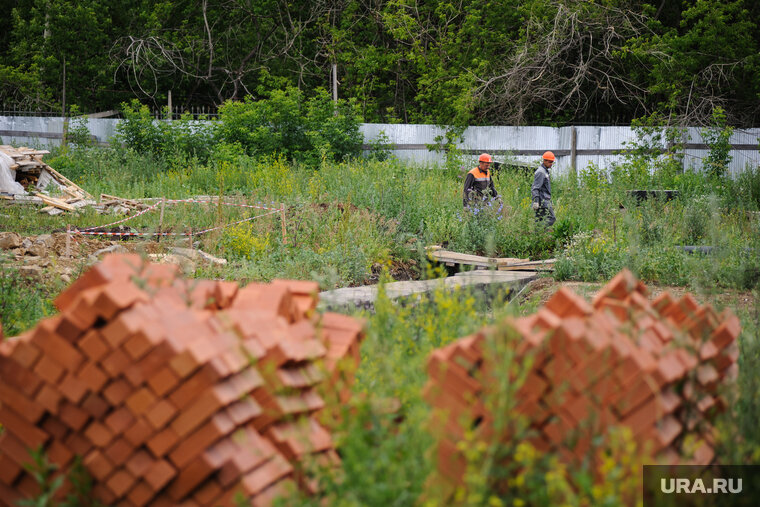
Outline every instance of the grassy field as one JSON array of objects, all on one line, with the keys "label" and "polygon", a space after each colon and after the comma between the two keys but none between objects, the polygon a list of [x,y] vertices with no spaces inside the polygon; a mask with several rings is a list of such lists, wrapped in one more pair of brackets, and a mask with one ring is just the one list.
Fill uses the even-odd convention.
[{"label": "grassy field", "polygon": [[[760,171],[752,167],[735,180],[686,172],[635,160],[614,170],[611,181],[605,172],[590,166],[575,176],[556,176],[552,182],[557,222],[550,231],[535,225],[530,204],[531,174],[503,172],[495,183],[505,205],[502,213],[488,207],[476,215],[462,213],[461,190],[464,174],[457,163],[439,167],[413,167],[397,161],[360,160],[309,167],[275,157],[251,157],[224,145],[215,148],[206,162],[184,155],[154,157],[119,148],[59,150],[44,160],[94,195],[104,193],[129,198],[184,198],[200,195],[220,196],[224,201],[286,205],[287,243],[283,242],[279,215],[270,215],[195,237],[201,249],[228,260],[226,267],[199,269],[193,276],[223,278],[243,283],[281,278],[314,279],[325,289],[389,280],[400,269],[418,279],[443,275],[426,261],[423,246],[440,243],[455,251],[502,256],[558,259],[554,276],[557,281],[604,282],[625,266],[646,282],[681,287],[719,308],[730,306],[742,320],[739,392],[720,424],[723,437],[718,457],[726,463],[753,463],[760,459],[760,435],[755,424],[760,414],[760,307],[757,303],[760,275]],[[431,449],[436,434],[429,426],[429,409],[421,398],[425,359],[431,350],[510,315],[531,313],[541,304],[539,298],[496,304],[466,291],[440,292],[422,298],[414,305],[397,306],[381,295],[373,313],[356,313],[368,321],[354,405],[337,434],[344,463],[340,478],[324,475],[324,499],[294,499],[295,504],[327,502],[331,505],[439,505],[443,500],[434,479]],[[593,486],[589,469],[568,470],[559,464],[556,456],[539,456],[515,440],[501,444],[500,451],[516,456],[526,471],[523,483],[512,485],[507,493],[494,491],[492,480],[505,472],[495,465],[492,451],[473,444],[468,453],[473,469],[455,502],[466,505],[557,505],[628,505],[638,483],[641,457],[624,432],[605,436],[612,463],[602,470],[603,484]],[[50,301],[64,285],[57,279],[31,285],[20,278],[17,267],[6,262],[0,273],[0,318],[7,332],[27,329],[53,310]],[[36,235],[72,226],[85,227],[106,224],[123,218],[96,214],[93,210],[50,217],[24,205],[0,207],[0,230]],[[224,225],[252,217],[250,208],[179,205],[165,208],[164,226],[178,232]],[[637,202],[625,191],[633,188],[665,188],[679,190],[678,199]],[[158,212],[151,212],[125,223],[137,231],[154,231],[158,226]],[[696,245],[713,246],[711,254],[690,254],[680,247]],[[388,414],[380,408],[388,398],[400,401],[400,411]]]}]

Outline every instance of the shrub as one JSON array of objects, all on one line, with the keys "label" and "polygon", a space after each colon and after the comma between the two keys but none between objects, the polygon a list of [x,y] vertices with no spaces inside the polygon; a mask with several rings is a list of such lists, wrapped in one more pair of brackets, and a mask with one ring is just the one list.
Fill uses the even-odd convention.
[{"label": "shrub", "polygon": [[290,87],[283,91],[274,89],[267,99],[255,100],[249,96],[242,102],[227,102],[220,107],[220,121],[216,129],[217,139],[227,143],[238,143],[248,155],[272,155],[281,154],[287,158],[314,166],[324,159],[335,161],[360,154],[363,138],[359,130],[360,120],[357,107],[353,102],[342,100],[335,104],[324,90],[320,89],[315,96],[307,100],[297,88]]},{"label": "shrub", "polygon": [[177,156],[182,157],[195,157],[202,161],[208,160],[214,141],[212,128],[207,121],[199,120],[194,120],[192,115],[184,113],[179,120],[154,120],[148,107],[134,99],[129,103],[121,103],[122,113],[124,117],[117,125],[116,132],[112,143],[118,146],[122,145],[139,153],[150,154],[159,157]]}]

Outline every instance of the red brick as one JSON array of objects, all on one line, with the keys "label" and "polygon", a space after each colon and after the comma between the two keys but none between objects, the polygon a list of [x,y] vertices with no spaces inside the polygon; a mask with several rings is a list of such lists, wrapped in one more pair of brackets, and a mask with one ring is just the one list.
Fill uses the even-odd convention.
[{"label": "red brick", "polygon": [[124,433],[124,437],[132,444],[135,446],[143,445],[153,434],[153,429],[144,419],[140,418],[135,420],[134,424],[130,426],[128,430]]},{"label": "red brick", "polygon": [[238,290],[238,284],[235,282],[221,281],[217,281],[213,291],[213,295],[216,305],[221,309],[226,308],[233,302]]},{"label": "red brick", "polygon": [[710,340],[720,349],[722,349],[735,341],[738,337],[741,331],[741,326],[737,317],[730,312],[726,312],[723,317],[723,321],[717,329],[712,334]]},{"label": "red brick", "polygon": [[[30,369],[23,366],[10,358],[0,355],[0,381],[7,382],[26,396],[32,398],[44,382],[41,378]],[[4,342],[0,341],[0,343],[10,343]]]},{"label": "red brick", "polygon": [[54,439],[45,451],[47,456],[51,463],[58,465],[59,469],[65,469],[74,456],[74,454],[60,441]]},{"label": "red brick", "polygon": [[150,387],[157,396],[165,396],[175,388],[179,383],[179,379],[170,368],[164,367],[148,379],[147,382]]},{"label": "red brick", "polygon": [[146,506],[154,496],[154,492],[145,481],[138,481],[128,493],[127,497],[135,506],[140,507]]},{"label": "red brick", "polygon": [[106,326],[101,329],[101,333],[104,340],[109,347],[114,349],[120,346],[131,336],[137,333],[145,324],[143,314],[136,309],[132,309],[121,314],[109,322]]},{"label": "red brick", "polygon": [[83,460],[83,464],[92,476],[99,481],[103,481],[110,475],[114,468],[114,466],[99,450],[95,449],[86,455]]},{"label": "red brick", "polygon": [[42,492],[39,484],[30,474],[24,474],[21,478],[16,485],[15,489],[22,494],[25,498],[35,498],[40,496]]},{"label": "red brick", "polygon": [[136,387],[143,383],[162,368],[167,367],[166,364],[172,357],[180,352],[180,345],[168,336],[159,344],[138,362],[131,365],[125,370],[125,375],[132,385]]},{"label": "red brick", "polygon": [[119,376],[132,364],[131,360],[121,348],[113,349],[106,357],[102,359],[101,364],[102,369],[112,378]]},{"label": "red brick", "polygon": [[110,349],[99,330],[91,329],[78,341],[77,346],[91,361],[98,361],[108,353]]},{"label": "red brick", "polygon": [[622,416],[628,413],[654,394],[659,392],[656,383],[648,376],[641,376],[635,381],[625,386],[623,391],[617,396],[610,400],[618,414]]},{"label": "red brick", "polygon": [[297,488],[294,481],[288,479],[284,480],[281,480],[266,488],[252,499],[252,507],[264,507],[275,504],[277,499],[290,497]]},{"label": "red brick", "polygon": [[47,416],[41,423],[40,428],[51,436],[55,440],[62,440],[65,438],[69,431],[68,427],[60,421],[57,417],[51,416]]},{"label": "red brick", "polygon": [[205,390],[214,385],[221,380],[212,368],[204,367],[189,378],[180,384],[178,388],[169,396],[169,399],[174,406],[180,407],[184,407],[190,404],[200,396]]},{"label": "red brick", "polygon": [[61,394],[54,388],[48,384],[44,384],[40,389],[35,397],[35,403],[52,414],[58,414],[58,408],[62,398]]},{"label": "red brick", "polygon": [[135,483],[135,478],[123,469],[121,470],[117,470],[114,474],[110,476],[106,482],[108,489],[112,491],[117,498],[123,497]]},{"label": "red brick", "polygon": [[593,312],[593,308],[582,298],[574,293],[567,287],[562,287],[545,303],[544,308],[548,309],[559,317],[564,318],[573,316],[576,317],[583,317]]},{"label": "red brick", "polygon": [[160,343],[165,336],[163,331],[159,326],[147,324],[125,341],[123,347],[133,360],[139,360]]},{"label": "red brick", "polygon": [[21,467],[29,463],[32,463],[32,459],[28,451],[28,447],[14,435],[10,432],[5,432],[0,435],[0,456],[6,456]]},{"label": "red brick", "polygon": [[158,491],[164,487],[170,480],[176,476],[177,472],[166,460],[160,460],[155,462],[145,474],[144,479],[147,483],[154,491]]},{"label": "red brick", "polygon": [[35,374],[46,381],[50,384],[57,384],[60,379],[62,378],[65,371],[63,367],[57,362],[50,358],[50,356],[46,354],[36,363],[34,370]]},{"label": "red brick", "polygon": [[593,304],[594,308],[599,308],[598,302],[607,297],[614,299],[622,300],[637,288],[638,282],[630,271],[625,267],[603,287],[597,294],[594,299]]},{"label": "red brick", "polygon": [[175,279],[180,273],[180,268],[178,265],[170,264],[147,264],[140,276],[144,279],[149,287],[155,288],[166,287],[170,286]]},{"label": "red brick", "polygon": [[144,387],[130,395],[126,400],[125,404],[136,417],[144,414],[156,403],[156,398],[148,388]]},{"label": "red brick", "polygon": [[81,408],[83,409],[94,418],[100,420],[108,413],[110,406],[102,397],[94,393],[89,393],[84,399],[81,404]]},{"label": "red brick", "polygon": [[116,409],[107,416],[104,421],[105,425],[115,434],[120,434],[126,430],[134,424],[135,420],[128,408],[122,406]]},{"label": "red brick", "polygon": [[108,380],[109,380],[106,374],[98,366],[96,362],[88,362],[79,370],[78,375],[79,379],[90,389],[95,392],[99,392]]},{"label": "red brick", "polygon": [[161,458],[174,448],[176,444],[180,441],[180,437],[170,426],[158,433],[153,435],[146,443],[147,447],[156,458]]},{"label": "red brick", "polygon": [[670,384],[679,380],[686,374],[686,369],[683,364],[679,361],[674,353],[670,353],[659,358],[657,362],[657,366],[652,375],[659,386]]},{"label": "red brick", "polygon": [[666,291],[663,292],[652,300],[651,305],[652,308],[662,315],[664,311],[666,311],[668,307],[674,303],[674,299],[670,292]]},{"label": "red brick", "polygon": [[9,457],[4,454],[0,454],[0,483],[8,485],[11,485],[21,473],[23,469]]},{"label": "red brick", "polygon": [[145,415],[146,420],[156,429],[159,429],[165,426],[174,416],[177,412],[177,410],[171,403],[166,400],[159,400],[149,409]]},{"label": "red brick", "polygon": [[34,364],[40,356],[41,352],[37,347],[32,344],[30,340],[31,336],[31,331],[15,338],[7,338],[6,343],[16,342],[10,355],[10,358],[26,369],[31,370]]},{"label": "red brick", "polygon": [[114,283],[105,285],[96,301],[96,307],[99,315],[106,320],[112,319],[117,313],[126,309],[138,302],[145,301],[148,299],[145,293],[139,289],[132,283]]},{"label": "red brick", "polygon": [[220,483],[225,488],[240,480],[240,478],[250,471],[264,463],[276,455],[278,452],[270,442],[251,428],[243,428],[235,432],[231,440],[235,448],[230,460],[227,461],[218,472],[217,476]]},{"label": "red brick", "polygon": [[108,402],[113,406],[118,406],[128,398],[132,392],[132,388],[127,381],[120,377],[110,382],[103,391],[103,395]]},{"label": "red brick", "polygon": [[118,500],[108,487],[103,483],[96,483],[93,488],[92,493],[93,497],[98,500],[100,504],[107,505],[113,505]]},{"label": "red brick", "polygon": [[4,405],[0,405],[0,421],[6,430],[11,432],[26,445],[31,448],[36,448],[48,441],[49,435],[35,426],[28,424],[28,422],[15,412],[8,406]]},{"label": "red brick", "polygon": [[193,494],[193,499],[201,505],[222,505],[219,503],[213,503],[222,495],[223,491],[219,484],[211,480],[206,482]]},{"label": "red brick", "polygon": [[231,418],[224,413],[217,413],[204,425],[182,441],[169,455],[171,462],[178,468],[183,468],[203,451],[220,438],[230,433],[236,427]]},{"label": "red brick", "polygon": [[92,267],[75,281],[72,285],[58,296],[54,302],[57,308],[61,311],[65,311],[72,303],[76,298],[79,293],[89,288],[103,285],[111,281],[127,280],[131,275],[136,273],[138,268],[143,264],[138,254],[112,254],[105,257],[102,262]]},{"label": "red brick", "polygon": [[132,455],[126,463],[126,468],[131,474],[137,478],[142,478],[154,464],[156,460],[150,456],[150,454],[143,450],[139,450]]},{"label": "red brick", "polygon": [[77,432],[72,432],[67,435],[63,442],[75,455],[86,456],[93,448],[93,447],[89,440]]},{"label": "red brick", "polygon": [[259,493],[279,480],[291,474],[293,470],[292,466],[288,463],[279,455],[275,455],[273,458],[261,466],[248,473],[241,482],[247,494],[254,495]]},{"label": "red brick", "polygon": [[116,438],[104,449],[104,453],[112,463],[115,463],[122,466],[132,454],[134,450],[133,446],[123,438]]},{"label": "red brick", "polygon": [[180,471],[176,479],[169,488],[168,493],[169,498],[176,502],[183,498],[194,489],[210,475],[220,468],[231,456],[234,450],[232,444],[227,441],[223,440],[208,449],[200,456]]},{"label": "red brick", "polygon": [[79,407],[67,401],[63,401],[59,408],[59,416],[61,421],[74,431],[78,431],[84,427],[90,417],[88,413],[83,410]]},{"label": "red brick", "polygon": [[80,380],[71,373],[68,373],[58,385],[59,390],[71,403],[79,404],[88,391],[88,386],[84,382]]},{"label": "red brick", "polygon": [[700,385],[708,389],[712,390],[715,386],[720,378],[718,373],[712,365],[708,364],[703,364],[697,368],[697,379]]},{"label": "red brick", "polygon": [[93,421],[87,428],[83,434],[97,447],[102,448],[110,443],[114,436],[110,429],[103,424],[97,421]]},{"label": "red brick", "polygon": [[241,426],[249,422],[260,415],[261,415],[262,411],[261,407],[250,397],[246,396],[245,398],[229,406],[226,412],[232,419],[236,426]]},{"label": "red brick", "polygon": [[739,358],[740,350],[737,343],[735,342],[728,346],[719,354],[713,359],[713,364],[718,371],[722,372],[734,364],[736,364]]},{"label": "red brick", "polygon": [[69,312],[62,314],[54,331],[58,335],[69,342],[73,343],[78,340],[83,333],[88,330],[94,321],[94,319],[87,318],[86,320],[81,318],[78,316]]},{"label": "red brick", "polygon": [[46,357],[54,359],[57,363],[70,371],[75,371],[79,366],[83,360],[82,354],[68,342],[49,328],[55,325],[59,319],[55,317],[43,320],[35,329],[32,335],[32,343],[41,349],[45,351]]}]

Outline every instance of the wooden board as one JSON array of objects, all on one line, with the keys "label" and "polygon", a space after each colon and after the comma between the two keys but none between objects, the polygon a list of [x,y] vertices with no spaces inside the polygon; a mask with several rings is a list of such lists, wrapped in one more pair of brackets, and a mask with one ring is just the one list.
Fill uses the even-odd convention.
[{"label": "wooden board", "polygon": [[461,253],[444,250],[438,248],[428,249],[428,256],[433,260],[452,266],[456,264],[470,265],[480,267],[500,267],[518,263],[524,263],[529,261],[528,259],[510,258],[494,258]]},{"label": "wooden board", "polygon": [[76,208],[68,204],[64,201],[44,195],[37,192],[36,197],[40,198],[44,203],[66,211],[74,211]]},{"label": "wooden board", "polygon": [[497,268],[501,271],[553,271],[556,260],[555,258],[545,260],[516,263],[504,266]]}]

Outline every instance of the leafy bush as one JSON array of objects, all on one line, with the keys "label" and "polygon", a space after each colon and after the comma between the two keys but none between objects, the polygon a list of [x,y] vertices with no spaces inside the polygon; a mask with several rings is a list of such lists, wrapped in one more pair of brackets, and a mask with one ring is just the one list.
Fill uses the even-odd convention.
[{"label": "leafy bush", "polygon": [[298,88],[288,87],[285,91],[274,90],[267,99],[255,100],[250,96],[241,102],[227,102],[220,107],[220,121],[216,130],[217,140],[228,143],[238,143],[248,155],[272,155],[281,154],[287,158],[314,166],[323,159],[336,161],[360,154],[363,138],[359,130],[360,117],[355,103],[342,100],[335,104],[324,89],[317,90],[316,96],[306,99]]},{"label": "leafy bush", "polygon": [[194,120],[191,114],[183,114],[179,120],[155,120],[148,107],[134,99],[129,103],[121,103],[124,118],[117,125],[115,135],[112,142],[117,147],[122,145],[139,153],[150,154],[160,157],[180,156],[189,157],[196,157],[202,161],[208,160],[214,142],[213,133],[213,128],[205,121]]},{"label": "leafy bush", "polygon": [[733,133],[733,128],[728,126],[725,111],[720,107],[716,107],[712,113],[712,124],[709,128],[702,129],[701,134],[709,148],[709,153],[703,164],[704,168],[709,175],[716,177],[722,177],[725,173],[732,158],[730,154],[731,148],[730,139]]}]

